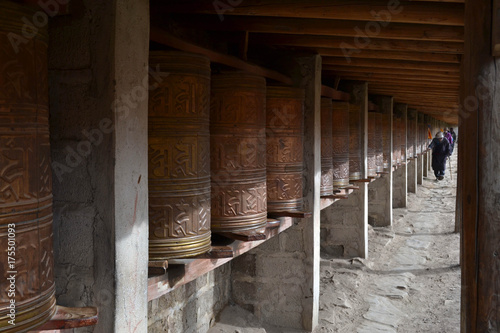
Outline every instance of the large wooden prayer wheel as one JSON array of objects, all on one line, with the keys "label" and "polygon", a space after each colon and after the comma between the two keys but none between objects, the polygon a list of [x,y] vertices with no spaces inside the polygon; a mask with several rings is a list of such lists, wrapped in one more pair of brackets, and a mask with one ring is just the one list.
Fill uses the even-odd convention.
[{"label": "large wooden prayer wheel", "polygon": [[207,58],[187,53],[177,52],[156,51],[150,53],[150,65],[167,74],[149,96],[148,139],[149,204],[149,260],[190,257],[208,252],[211,243],[210,220],[210,138],[209,134],[210,94],[210,63]]},{"label": "large wooden prayer wheel", "polygon": [[228,72],[212,76],[210,129],[211,135],[211,161],[212,175],[211,179],[212,217],[212,230],[222,232],[236,232],[257,229],[265,226],[267,222],[266,161],[266,82],[263,77],[237,72]]},{"label": "large wooden prayer wheel", "polygon": [[[24,332],[37,327],[51,318],[55,311],[55,297],[53,247],[52,183],[49,132],[49,124],[47,50],[48,35],[46,27],[38,27],[38,33],[27,38],[23,36],[24,19],[33,17],[35,11],[9,1],[0,0],[0,255],[0,332]],[[23,37],[23,43],[10,43],[13,37]]]},{"label": "large wooden prayer wheel", "polygon": [[333,147],[332,124],[332,114],[333,106],[331,98],[321,98],[321,182],[320,191],[321,195],[329,195],[333,194]]},{"label": "large wooden prayer wheel", "polygon": [[368,140],[367,163],[367,173],[368,177],[376,177],[377,173],[377,162],[378,142],[377,133],[378,113],[374,112],[368,112]]},{"label": "large wooden prayer wheel", "polygon": [[335,189],[349,185],[349,103],[345,102],[333,102],[332,125],[333,140],[332,138],[333,154],[332,158],[333,166],[333,185]]},{"label": "large wooden prayer wheel", "polygon": [[266,111],[266,133],[267,155],[267,205],[269,212],[301,210],[303,205],[303,145],[304,127],[303,123],[304,111],[304,89],[286,87],[268,86],[267,90]]},{"label": "large wooden prayer wheel", "polygon": [[[383,171],[389,172],[392,167],[392,165],[396,164],[395,156],[391,157],[392,153],[391,136],[392,127],[391,129],[391,118],[389,114],[382,114],[381,117],[382,128],[383,152]],[[394,140],[394,136],[392,133],[392,140]]]},{"label": "large wooden prayer wheel", "polygon": [[350,104],[349,107],[349,180],[358,180],[362,178],[362,149],[361,126],[361,121],[360,106],[355,104]]}]

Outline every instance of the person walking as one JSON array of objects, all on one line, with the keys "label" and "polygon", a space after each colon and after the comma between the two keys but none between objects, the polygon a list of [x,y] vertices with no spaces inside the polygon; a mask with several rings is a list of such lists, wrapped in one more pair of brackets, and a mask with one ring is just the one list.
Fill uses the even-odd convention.
[{"label": "person walking", "polygon": [[449,131],[452,136],[453,142],[453,144],[454,146],[457,141],[457,137],[456,132],[454,132],[453,128],[450,127]]},{"label": "person walking", "polygon": [[438,132],[428,147],[430,149],[432,149],[432,167],[437,180],[443,180],[445,175],[446,163],[447,158],[451,155],[450,144],[447,138],[445,138],[442,132]]}]

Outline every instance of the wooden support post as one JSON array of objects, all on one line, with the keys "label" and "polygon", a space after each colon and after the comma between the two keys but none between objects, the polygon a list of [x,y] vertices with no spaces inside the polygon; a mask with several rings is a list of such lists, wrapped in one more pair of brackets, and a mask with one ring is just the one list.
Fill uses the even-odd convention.
[{"label": "wooden support post", "polygon": [[407,115],[407,104],[395,104],[394,110],[394,114],[403,120],[402,121],[404,130],[401,136],[401,148],[400,146],[402,165],[393,173],[393,208],[403,208],[407,206],[407,170],[408,166],[406,162],[407,158],[407,137],[406,133]]},{"label": "wooden support post", "polygon": [[408,171],[408,192],[413,193],[417,193],[417,159],[415,159],[416,155],[416,141],[417,115],[417,111],[414,109],[408,109],[407,139],[408,147],[409,151],[407,159]]},{"label": "wooden support post", "polygon": [[[380,178],[368,185],[369,190],[368,197],[368,218],[371,225],[379,227],[392,225],[393,185],[393,172],[390,166],[385,173]],[[388,126],[383,126],[381,130],[388,130],[388,133],[383,133],[384,145],[383,143],[384,163],[387,162],[391,166],[393,149],[392,150],[393,138],[392,127],[393,121],[393,98],[388,96],[375,96],[375,102],[378,106],[383,118],[383,122],[388,122]]]},{"label": "wooden support post", "polygon": [[[462,192],[458,208],[461,214],[462,228],[461,248],[462,286],[462,298],[461,333],[481,332],[495,332],[500,330],[500,308],[499,304],[500,276],[500,215],[498,211],[500,203],[500,177],[498,171],[498,162],[500,158],[500,148],[498,141],[500,134],[500,104],[498,100],[500,81],[500,59],[491,56],[492,24],[499,24],[492,21],[492,1],[488,0],[465,1],[465,52],[463,64],[463,76],[461,94],[461,101],[464,107],[459,112],[461,123],[459,127],[460,139],[459,149],[461,186],[458,190]],[[470,99],[475,102],[469,105]]]},{"label": "wooden support post", "polygon": [[344,200],[339,200],[321,211],[321,251],[330,255],[344,257],[359,257],[366,258],[368,254],[368,195],[367,168],[367,150],[368,146],[367,142],[368,100],[368,84],[364,82],[346,82],[341,85],[342,90],[351,93],[351,104],[355,104],[360,105],[362,146],[361,181],[356,182],[357,189]]}]

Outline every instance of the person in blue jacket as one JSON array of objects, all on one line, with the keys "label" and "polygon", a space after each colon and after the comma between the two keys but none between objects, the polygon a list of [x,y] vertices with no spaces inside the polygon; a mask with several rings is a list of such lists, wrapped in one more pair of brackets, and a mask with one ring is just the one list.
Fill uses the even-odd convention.
[{"label": "person in blue jacket", "polygon": [[430,144],[428,148],[432,150],[432,167],[437,180],[443,180],[445,175],[446,163],[447,158],[451,155],[450,143],[444,136],[442,132],[438,132],[435,137]]}]

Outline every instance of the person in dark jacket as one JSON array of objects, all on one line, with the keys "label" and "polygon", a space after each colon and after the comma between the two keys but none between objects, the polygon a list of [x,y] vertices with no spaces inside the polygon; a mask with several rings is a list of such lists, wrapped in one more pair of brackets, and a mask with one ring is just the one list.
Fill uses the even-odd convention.
[{"label": "person in dark jacket", "polygon": [[435,137],[432,141],[428,148],[432,150],[432,167],[437,180],[441,180],[444,179],[447,158],[449,157],[451,153],[449,141],[445,138],[442,132],[438,132]]}]

